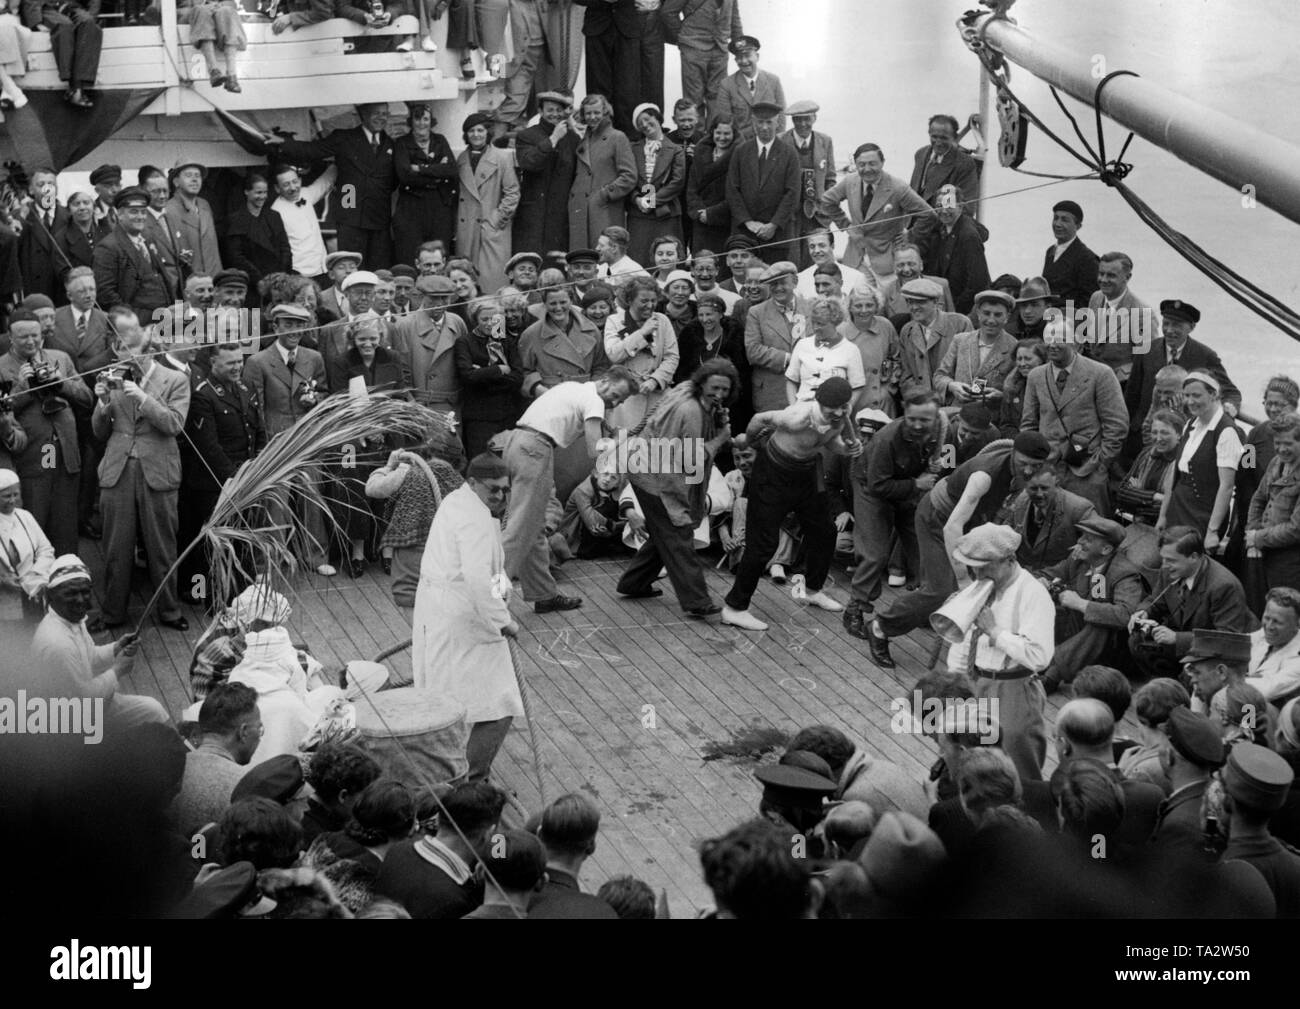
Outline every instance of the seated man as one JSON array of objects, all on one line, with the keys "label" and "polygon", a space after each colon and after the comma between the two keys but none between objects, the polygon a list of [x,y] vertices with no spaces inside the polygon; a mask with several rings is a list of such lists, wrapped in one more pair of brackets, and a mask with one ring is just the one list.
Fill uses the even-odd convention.
[{"label": "seated man", "polygon": [[1268,591],[1260,629],[1251,633],[1251,656],[1246,682],[1260,691],[1269,702],[1279,707],[1300,694],[1300,589],[1280,586]]},{"label": "seated man", "polygon": [[[1227,697],[1223,695],[1216,706],[1215,698],[1230,687],[1243,687],[1251,650],[1249,635],[1229,631],[1199,630],[1193,632],[1190,648],[1181,660],[1184,671],[1183,681],[1190,684],[1192,692],[1190,707],[1193,711],[1210,714],[1212,710],[1222,711]],[[1234,719],[1221,724],[1226,742],[1235,726]],[[1249,727],[1266,724],[1266,714],[1262,709]],[[1260,700],[1257,705],[1262,708],[1265,702]]]},{"label": "seated man", "polygon": [[120,675],[130,674],[138,648],[138,635],[129,632],[110,644],[95,645],[84,622],[92,604],[91,573],[77,556],[66,553],[52,563],[46,588],[49,611],[38,626],[31,647],[31,663],[18,672],[16,685],[32,696],[48,698],[98,698],[104,700],[103,725],[110,731],[124,731],[149,722],[171,722],[161,703],[152,697],[128,695],[118,690]]},{"label": "seated man", "polygon": [[1202,535],[1189,526],[1176,526],[1164,530],[1160,537],[1161,579],[1153,592],[1141,603],[1129,622],[1129,650],[1144,676],[1179,678],[1180,661],[1191,648],[1194,629],[1205,628],[1247,634],[1256,629],[1258,622],[1247,606],[1244,589],[1236,576],[1219,562],[1206,555]]},{"label": "seated man", "polygon": [[[248,48],[240,17],[240,6],[233,0],[177,0],[177,23],[190,25],[190,43],[202,53],[208,71],[210,84],[213,88],[224,86],[227,91],[238,93],[242,91],[237,74],[237,53]],[[226,69],[223,75],[217,64],[215,49],[218,45],[224,54]]]},{"label": "seated man", "polygon": [[878,758],[854,745],[844,733],[830,726],[818,725],[800,731],[789,741],[788,750],[811,752],[825,760],[837,785],[833,799],[843,802],[859,800],[869,805],[878,817],[890,810],[900,810],[921,818],[928,814],[929,802],[920,783],[894,763]]},{"label": "seated man", "polygon": [[1119,549],[1124,539],[1124,529],[1118,522],[1094,516],[1078,523],[1079,540],[1069,557],[1043,570],[1042,577],[1056,603],[1056,653],[1043,679],[1044,688],[1049,694],[1063,683],[1070,683],[1083,667],[1096,663],[1115,665],[1121,656],[1114,654],[1124,646],[1121,632],[1125,632],[1133,611],[1144,595],[1144,586],[1138,570]]},{"label": "seated man", "polygon": [[545,848],[547,881],[528,906],[528,918],[555,918],[610,919],[618,917],[613,908],[599,897],[581,891],[579,878],[583,865],[595,851],[600,822],[600,813],[590,798],[583,793],[571,793],[556,799],[542,812],[537,834]]},{"label": "seated man", "polygon": [[215,687],[205,698],[199,710],[200,745],[186,754],[185,772],[180,792],[172,804],[172,822],[188,838],[218,820],[230,804],[232,791],[244,776],[261,738],[263,725],[259,711],[256,690],[241,684],[223,684]]},{"label": "seated man", "polygon": [[100,3],[94,0],[86,7],[78,0],[30,0],[22,5],[23,22],[28,28],[49,33],[60,80],[67,83],[66,101],[77,107],[90,108],[95,103],[84,92],[94,86],[98,71],[104,34],[96,20]]},{"label": "seated man", "polygon": [[1015,498],[1011,506],[1009,524],[1023,537],[1018,553],[1019,561],[1033,572],[1040,572],[1043,568],[1059,563],[1067,558],[1077,542],[1079,523],[1097,516],[1092,504],[1083,498],[1058,486],[1058,470],[1050,465],[1043,468],[1029,480],[1023,492]]}]

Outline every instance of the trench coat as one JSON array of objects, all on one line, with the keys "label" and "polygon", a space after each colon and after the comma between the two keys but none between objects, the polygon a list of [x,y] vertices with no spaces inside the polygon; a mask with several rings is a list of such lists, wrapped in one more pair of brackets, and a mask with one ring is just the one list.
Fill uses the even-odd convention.
[{"label": "trench coat", "polygon": [[478,271],[480,290],[493,291],[506,284],[505,266],[512,253],[512,220],[519,203],[521,189],[511,160],[500,149],[490,146],[484,150],[476,170],[471,172],[469,150],[462,150],[457,159],[460,187],[456,236],[456,253],[474,263]]},{"label": "trench coat", "polygon": [[612,226],[626,227],[625,198],[632,192],[637,180],[635,163],[630,142],[625,134],[607,124],[595,130],[589,130],[578,146],[576,172],[568,201],[570,249],[594,249],[597,239],[605,228]]}]

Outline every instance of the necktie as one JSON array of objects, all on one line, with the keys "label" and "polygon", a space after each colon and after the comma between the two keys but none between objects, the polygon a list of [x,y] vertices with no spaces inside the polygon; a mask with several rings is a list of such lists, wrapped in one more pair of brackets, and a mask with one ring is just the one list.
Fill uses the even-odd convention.
[{"label": "necktie", "polygon": [[379,152],[380,140],[378,133],[372,135],[371,140],[372,152],[376,154]]},{"label": "necktie", "polygon": [[1058,371],[1056,379],[1056,385],[1058,392],[1063,392],[1067,383],[1069,374],[1068,369],[1062,369]]},{"label": "necktie", "polygon": [[874,186],[871,184],[866,184],[863,189],[862,210],[864,217],[870,206],[874,193]]},{"label": "necktie", "polygon": [[751,96],[755,95],[756,84],[756,80],[752,78],[748,80],[748,86]]},{"label": "necktie", "polygon": [[288,352],[286,363],[291,373],[295,370],[296,362],[296,351],[290,351]]},{"label": "necktie", "polygon": [[76,327],[77,336],[79,340],[85,337],[87,322],[87,315],[83,313],[78,315]]},{"label": "necktie", "polygon": [[760,169],[765,169],[767,157],[767,148],[760,145],[759,160],[759,165]]},{"label": "necktie", "polygon": [[44,219],[47,230],[52,230],[53,226],[53,212],[48,212],[44,215]]},{"label": "necktie", "polygon": [[1178,350],[1170,349],[1168,353],[1168,365],[1174,365],[1177,363],[1178,355]]}]

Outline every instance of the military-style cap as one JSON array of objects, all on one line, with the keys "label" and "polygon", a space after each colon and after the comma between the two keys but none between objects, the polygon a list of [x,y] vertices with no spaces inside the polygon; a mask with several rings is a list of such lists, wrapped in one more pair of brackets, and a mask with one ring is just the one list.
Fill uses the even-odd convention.
[{"label": "military-style cap", "polygon": [[1032,277],[1025,281],[1021,287],[1019,297],[1014,300],[1016,304],[1040,300],[1051,301],[1053,297],[1049,283],[1042,277]]},{"label": "military-style cap", "polygon": [[1167,723],[1167,731],[1174,749],[1186,759],[1199,766],[1216,768],[1224,764],[1225,750],[1220,732],[1206,715],[1192,712],[1188,707],[1179,705],[1171,711]]},{"label": "military-style cap", "polygon": [[1014,555],[1021,542],[1021,535],[1008,526],[986,523],[963,535],[953,553],[953,559],[962,564],[969,566],[981,566],[1008,558]]},{"label": "military-style cap", "polygon": [[761,50],[761,43],[757,38],[747,35],[743,35],[731,41],[729,49],[732,54],[738,54],[746,50]]},{"label": "military-style cap", "polygon": [[571,264],[583,262],[599,263],[599,256],[594,250],[586,249],[571,250],[567,255],[567,264]]},{"label": "military-style cap", "polygon": [[121,181],[123,174],[121,167],[116,165],[101,165],[91,172],[89,181],[93,185],[110,184]]},{"label": "military-style cap", "polygon": [[817,113],[820,107],[816,102],[809,100],[802,100],[794,103],[785,110],[786,114],[792,116],[808,115]]},{"label": "military-style cap", "polygon": [[958,414],[959,418],[967,424],[978,429],[983,430],[987,428],[992,424],[993,418],[991,411],[980,402],[971,402],[962,406]]},{"label": "military-style cap", "polygon": [[269,319],[273,321],[282,317],[288,318],[307,323],[313,322],[314,318],[311,312],[307,307],[294,303],[285,303],[272,306],[267,313]]},{"label": "military-style cap", "polygon": [[834,795],[837,789],[837,783],[827,776],[802,767],[788,764],[778,764],[760,767],[754,772],[756,779],[764,785],[763,798],[776,805],[818,811],[822,809],[824,800]]},{"label": "military-style cap", "polygon": [[770,282],[785,276],[798,277],[798,270],[794,263],[787,261],[781,261],[771,264],[764,272],[761,279],[765,283]]},{"label": "military-style cap", "polygon": [[992,301],[1004,305],[1010,311],[1014,309],[1016,303],[1014,298],[1002,291],[993,289],[987,289],[980,292],[975,296],[974,303],[976,307],[986,302]]},{"label": "military-style cap", "polygon": [[1176,319],[1194,324],[1200,323],[1201,313],[1195,306],[1177,299],[1171,299],[1160,302],[1160,312],[1162,316]]},{"label": "military-style cap", "polygon": [[115,196],[113,202],[116,209],[121,209],[131,207],[149,207],[151,203],[150,195],[143,189],[139,187],[126,187]]},{"label": "military-style cap", "polygon": [[1235,800],[1260,811],[1275,812],[1283,806],[1294,779],[1294,772],[1284,758],[1269,749],[1254,743],[1239,742],[1231,748],[1221,776],[1226,792]]},{"label": "military-style cap", "polygon": [[401,277],[411,279],[417,278],[417,272],[414,267],[404,264],[399,264],[392,267],[389,271],[394,278]]},{"label": "military-style cap", "polygon": [[1247,663],[1251,656],[1251,638],[1248,634],[1225,631],[1194,629],[1191,648],[1181,659],[1182,664],[1211,659],[1219,659],[1231,663]]},{"label": "military-style cap", "polygon": [[756,102],[751,107],[752,114],[754,119],[772,119],[780,116],[783,112],[783,106],[770,102]]},{"label": "military-style cap", "polygon": [[[737,233],[730,236],[727,240],[724,246],[724,251],[730,251],[738,249],[752,250],[758,244],[757,239],[743,233]],[[570,254],[570,259],[572,262],[572,254]]]},{"label": "military-style cap", "polygon": [[241,287],[246,289],[249,285],[249,277],[245,271],[234,268],[227,268],[218,272],[213,279],[214,288],[231,287]]},{"label": "military-style cap", "polygon": [[936,300],[942,298],[943,290],[936,282],[923,278],[916,278],[904,284],[901,289],[902,296],[908,300]]},{"label": "military-style cap", "polygon": [[232,803],[242,799],[260,796],[282,804],[293,798],[303,785],[304,777],[299,760],[290,754],[281,754],[255,765],[241,778],[232,791],[230,799]]},{"label": "military-style cap", "polygon": [[259,894],[257,870],[251,862],[241,861],[214,872],[198,883],[170,916],[185,919],[229,919],[237,916],[254,917],[266,915],[277,906],[275,901]]},{"label": "military-style cap", "polygon": [[573,96],[557,91],[545,91],[538,94],[536,97],[538,104],[545,101],[549,101],[563,106],[567,108],[573,106]]},{"label": "military-style cap", "polygon": [[522,262],[532,262],[539,271],[542,266],[542,257],[536,253],[528,251],[524,251],[513,254],[506,263],[505,271],[507,274]]},{"label": "military-style cap", "polygon": [[456,289],[454,283],[448,278],[441,275],[434,274],[421,276],[416,279],[415,287],[418,292],[429,295],[454,295]]},{"label": "military-style cap", "polygon": [[1117,548],[1123,543],[1126,534],[1124,526],[1117,522],[1100,516],[1095,516],[1076,523],[1075,528],[1080,531],[1095,535],[1107,541],[1113,546]]},{"label": "military-style cap", "polygon": [[363,258],[360,253],[349,251],[338,251],[333,253],[328,254],[325,261],[326,271],[332,270],[337,263],[350,260],[360,265]]},{"label": "military-style cap", "polygon": [[379,279],[373,272],[362,270],[358,270],[351,273],[340,282],[340,289],[346,292],[351,287],[359,285],[369,285],[373,286],[379,283]]}]

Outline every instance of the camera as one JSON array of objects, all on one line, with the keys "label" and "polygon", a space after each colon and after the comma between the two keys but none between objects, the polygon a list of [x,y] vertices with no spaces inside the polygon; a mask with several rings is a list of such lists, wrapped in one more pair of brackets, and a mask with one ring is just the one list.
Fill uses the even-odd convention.
[{"label": "camera", "polygon": [[1158,622],[1148,618],[1137,621],[1134,626],[1135,631],[1139,634],[1141,641],[1145,644],[1154,644],[1154,632],[1156,628],[1160,626]]},{"label": "camera", "polygon": [[313,406],[318,402],[319,396],[317,389],[317,384],[315,380],[300,382],[295,391],[295,395],[297,399],[305,404]]},{"label": "camera", "polygon": [[50,384],[56,380],[57,376],[56,369],[48,362],[33,362],[33,369],[30,384],[32,388]]},{"label": "camera", "polygon": [[970,386],[970,395],[973,397],[982,397],[986,395],[987,389],[987,380],[982,377],[973,380]]},{"label": "camera", "polygon": [[1051,579],[1046,586],[1054,604],[1059,604],[1062,593],[1069,587],[1064,578],[1057,577]]},{"label": "camera", "polygon": [[115,367],[104,368],[100,375],[109,391],[119,391],[124,388],[125,370]]}]

